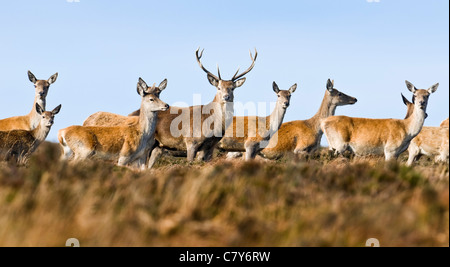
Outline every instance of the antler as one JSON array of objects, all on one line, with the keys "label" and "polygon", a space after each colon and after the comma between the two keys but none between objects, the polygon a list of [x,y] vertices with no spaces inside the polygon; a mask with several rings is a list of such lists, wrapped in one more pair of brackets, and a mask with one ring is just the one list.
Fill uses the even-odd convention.
[{"label": "antler", "polygon": [[197,61],[199,64],[199,65],[202,69],[204,71],[209,75],[216,79],[216,80],[220,80],[220,71],[219,73],[219,77],[216,76],[207,70],[202,64],[200,60],[202,56],[204,49],[200,52],[200,56],[199,53],[199,49],[200,49],[199,47],[196,51],[196,57]]},{"label": "antler", "polygon": [[219,65],[217,65],[218,76],[221,81],[221,76],[220,72]]},{"label": "antler", "polygon": [[237,71],[234,75],[232,79],[230,80],[234,81],[242,77],[247,74],[247,73],[251,71],[255,64],[255,60],[256,60],[258,54],[256,48],[255,49],[255,55],[254,59],[250,50],[250,57],[252,61],[252,63],[250,67],[245,71],[242,73],[238,75],[239,69]]},{"label": "antler", "polygon": [[156,87],[156,83],[155,83],[150,87],[146,88],[145,91],[147,93],[154,93]]}]

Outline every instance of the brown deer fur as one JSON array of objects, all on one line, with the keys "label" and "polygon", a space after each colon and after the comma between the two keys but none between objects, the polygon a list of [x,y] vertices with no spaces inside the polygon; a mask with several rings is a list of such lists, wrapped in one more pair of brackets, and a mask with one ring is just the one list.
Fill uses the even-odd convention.
[{"label": "brown deer fur", "polygon": [[0,131],[0,149],[1,159],[5,160],[9,160],[13,159],[16,163],[26,163],[30,156],[45,139],[47,136],[54,121],[54,117],[60,110],[61,104],[52,111],[43,111],[39,104],[35,104],[36,113],[41,116],[41,120],[35,129],[31,130],[20,130]]},{"label": "brown deer fur", "polygon": [[[132,125],[138,123],[139,119],[140,111],[139,109],[128,116],[124,116],[112,113],[99,111],[91,115],[83,122],[83,126],[119,126]],[[148,86],[146,82],[140,77],[137,85],[143,88],[148,92],[150,92],[159,97],[161,92],[167,87],[167,79],[163,80],[158,87],[152,86]]]},{"label": "brown deer fur", "polygon": [[[269,141],[277,132],[284,118],[285,113],[290,104],[291,94],[297,89],[297,84],[295,84],[288,90],[280,90],[275,82],[273,82],[273,89],[278,98],[274,110],[271,115],[264,118],[253,116],[233,117],[233,123],[227,130],[224,138],[219,143],[218,147],[226,151],[242,152],[246,151],[246,160],[254,159],[257,153],[267,146]],[[260,128],[259,121],[264,122],[264,125]],[[273,138],[277,139],[278,135]],[[263,136],[260,135],[262,132]]]},{"label": "brown deer fur", "polygon": [[136,165],[137,168],[144,169],[149,152],[148,149],[148,144],[154,141],[154,131],[156,126],[157,112],[168,110],[169,106],[161,100],[147,88],[142,88],[138,83],[138,93],[142,96],[141,105],[141,114],[140,112],[138,123],[127,126],[112,126],[108,127],[96,126],[73,126],[63,129],[58,132],[58,139],[64,150],[63,159],[68,159],[73,155],[75,160],[83,160],[91,157],[95,157],[101,159],[116,161],[119,166]]},{"label": "brown deer fur", "polygon": [[0,131],[6,131],[19,129],[26,130],[31,130],[35,129],[38,125],[40,121],[41,115],[36,112],[36,104],[39,104],[45,111],[46,103],[46,98],[50,85],[55,82],[58,76],[58,73],[56,73],[47,80],[37,80],[35,76],[28,70],[28,76],[30,81],[34,84],[35,88],[35,97],[31,112],[29,114],[22,116],[17,116],[4,119],[0,120]]},{"label": "brown deer fur", "polygon": [[[431,156],[435,156],[435,162],[448,162],[449,158],[449,127],[428,127],[424,126],[416,137],[413,138],[408,148],[409,155],[407,164],[410,166],[423,155]],[[410,102],[402,96],[404,102],[408,109],[405,119],[411,116],[413,112],[414,108],[414,104]]]},{"label": "brown deer fur", "polygon": [[320,123],[327,118],[334,115],[337,106],[352,104],[356,103],[357,99],[341,92],[334,88],[334,82],[328,79],[325,94],[321,105],[318,112],[311,118],[307,120],[302,120],[287,122],[282,124],[278,132],[278,140],[273,139],[269,145],[269,147],[262,150],[261,153],[265,158],[275,159],[281,157],[287,152],[291,152],[302,155],[315,151],[319,148],[321,139],[323,133],[320,127]]},{"label": "brown deer fur", "polygon": [[[197,50],[196,55],[198,64],[207,74],[207,78],[211,85],[217,88],[217,92],[213,101],[206,105],[186,107],[182,108],[178,107],[171,107],[171,111],[159,112],[156,128],[155,137],[158,143],[154,148],[150,149],[152,154],[147,167],[151,168],[161,153],[161,147],[171,150],[187,151],[187,157],[189,161],[193,161],[198,151],[202,152],[200,157],[206,160],[211,157],[212,151],[221,138],[221,136],[205,136],[204,132],[211,133],[209,129],[200,129],[194,128],[193,118],[195,113],[199,115],[199,120],[203,126],[204,120],[219,117],[221,122],[222,136],[226,130],[225,118],[232,116],[226,115],[226,107],[233,103],[234,97],[234,89],[243,85],[245,81],[244,75],[251,71],[258,55],[256,51],[254,59],[250,52],[252,63],[247,70],[240,74],[236,73],[231,80],[221,80],[220,73],[216,76],[204,68],[201,62],[202,53]],[[135,117],[141,111],[134,111],[129,118],[120,115],[108,113],[103,113],[95,119],[89,119],[85,121],[84,125],[133,125]],[[174,137],[171,131],[172,122],[176,119],[182,119],[190,122],[189,128],[183,128],[183,132],[180,136]],[[216,114],[213,112],[215,107],[220,107],[222,114]],[[198,136],[193,137],[193,133],[199,130],[202,133]],[[202,110],[211,110],[210,114],[203,114]],[[175,114],[170,114],[175,111],[179,112]],[[232,110],[228,110],[227,112],[232,112]]]},{"label": "brown deer fur", "polygon": [[377,119],[355,118],[344,116],[333,116],[323,121],[321,125],[329,144],[329,148],[335,150],[336,153],[341,153],[348,149],[354,152],[357,156],[368,155],[372,154],[377,155],[384,154],[386,160],[395,159],[404,151],[407,149],[411,141],[421,131],[426,115],[426,111],[429,95],[437,90],[439,84],[435,84],[427,90],[421,89],[416,89],[410,82],[406,81],[407,88],[414,94],[414,109],[410,117],[403,120],[395,119]]}]

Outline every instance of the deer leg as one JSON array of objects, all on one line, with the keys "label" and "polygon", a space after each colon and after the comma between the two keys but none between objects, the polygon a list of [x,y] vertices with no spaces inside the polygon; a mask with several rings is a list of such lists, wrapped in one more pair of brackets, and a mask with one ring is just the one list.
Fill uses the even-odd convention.
[{"label": "deer leg", "polygon": [[146,165],[147,157],[143,157],[136,159],[133,163],[132,161],[132,165],[131,167],[138,170],[143,171],[146,169]]},{"label": "deer leg", "polygon": [[[349,145],[341,135],[337,132],[333,131],[329,131],[326,129],[324,130],[327,141],[329,145],[329,150],[334,151],[334,155],[337,156],[340,154],[342,154],[348,149]],[[355,151],[354,149],[351,150]]]},{"label": "deer leg", "polygon": [[122,167],[126,167],[132,170],[137,171],[142,171],[146,170],[146,163],[145,165],[146,159],[140,158],[134,159],[131,157],[120,157],[118,161],[117,165]]},{"label": "deer leg", "polygon": [[64,143],[65,144],[61,144],[61,146],[63,150],[63,152],[60,159],[62,161],[69,160],[72,155],[73,155],[73,151],[71,149],[68,145]]},{"label": "deer leg", "polygon": [[198,151],[199,145],[197,143],[193,142],[191,143],[187,143],[187,160],[190,162],[194,161],[195,158]]},{"label": "deer leg", "polygon": [[158,146],[156,146],[151,150],[150,155],[150,157],[147,166],[148,169],[151,169],[154,165],[158,159],[159,159],[163,152],[163,149]]},{"label": "deer leg", "polygon": [[226,158],[229,159],[236,159],[243,156],[243,153],[241,152],[228,152]]},{"label": "deer leg", "polygon": [[385,161],[388,161],[397,159],[398,155],[396,155],[395,151],[388,149],[385,148],[384,155],[385,153]]},{"label": "deer leg", "polygon": [[408,149],[408,153],[409,153],[408,157],[407,166],[412,166],[414,161],[415,161],[419,158],[416,157],[420,154],[420,149],[418,147],[411,144],[410,145]]},{"label": "deer leg", "polygon": [[140,157],[134,160],[130,159],[130,163],[129,161],[128,165],[131,168],[139,170],[145,170],[147,157]]},{"label": "deer leg", "polygon": [[213,147],[210,147],[203,149],[199,151],[198,151],[197,155],[197,159],[199,160],[206,161],[210,161],[212,159],[215,147],[216,146],[211,146]]},{"label": "deer leg", "polygon": [[296,158],[303,160],[307,158],[308,154],[308,153],[305,149],[301,148],[297,148],[294,150],[294,154],[298,157]]},{"label": "deer leg", "polygon": [[332,138],[327,135],[326,135],[329,146],[329,150],[332,151],[334,151],[334,155],[337,156],[340,154],[344,153],[348,146],[348,144],[341,139],[343,138],[335,137],[337,138]]},{"label": "deer leg", "polygon": [[246,153],[245,154],[245,160],[247,161],[251,160],[255,158],[258,151],[258,144],[256,143],[247,143],[249,144],[245,144]]},{"label": "deer leg", "polygon": [[448,164],[449,162],[449,155],[448,150],[447,152],[441,153],[441,156],[442,160]]},{"label": "deer leg", "polygon": [[131,157],[127,156],[120,156],[117,164],[119,166],[124,166],[128,165],[131,161]]},{"label": "deer leg", "polygon": [[449,162],[449,148],[447,143],[447,145],[443,144],[439,152],[438,160],[442,161],[443,162],[448,164]]},{"label": "deer leg", "polygon": [[196,157],[198,161],[204,161],[204,159],[206,155],[206,151],[204,150],[199,150],[197,153]]},{"label": "deer leg", "polygon": [[74,161],[81,161],[86,159],[90,157],[94,154],[94,151],[87,148],[83,148],[75,152],[74,150]]},{"label": "deer leg", "polygon": [[334,147],[334,152],[335,156],[341,155],[347,150],[348,146],[347,144],[343,143],[341,144],[337,145],[339,146]]},{"label": "deer leg", "polygon": [[302,160],[307,160],[308,158],[308,154],[309,156],[308,152],[304,151],[301,151],[296,153],[297,157],[297,159]]},{"label": "deer leg", "polygon": [[442,151],[441,150],[440,154],[435,157],[435,162],[437,162],[448,163],[449,159],[448,153],[446,153]]}]

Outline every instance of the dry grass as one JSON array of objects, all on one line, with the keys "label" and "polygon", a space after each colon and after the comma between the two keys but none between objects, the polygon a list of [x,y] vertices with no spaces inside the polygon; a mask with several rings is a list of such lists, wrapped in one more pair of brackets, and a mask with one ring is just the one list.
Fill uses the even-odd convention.
[{"label": "dry grass", "polygon": [[332,157],[326,153],[300,160],[288,156],[275,162],[258,161],[246,163],[239,160],[229,161],[219,158],[209,163],[188,163],[183,159],[165,156],[153,170],[139,173],[108,164],[96,162],[72,165],[58,162],[60,148],[48,143],[41,146],[25,168],[5,163],[0,164],[0,246],[64,246],[66,239],[74,237],[80,240],[81,246],[364,246],[366,240],[373,237],[379,239],[382,246],[449,246],[449,165],[438,165],[425,158],[414,168],[405,167],[404,163],[384,163],[380,158],[352,159]]}]

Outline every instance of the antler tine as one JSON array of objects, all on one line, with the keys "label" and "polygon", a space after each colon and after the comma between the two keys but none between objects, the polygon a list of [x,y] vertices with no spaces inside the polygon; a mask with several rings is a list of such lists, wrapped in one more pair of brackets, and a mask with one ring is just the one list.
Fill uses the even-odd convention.
[{"label": "antler tine", "polygon": [[156,87],[156,83],[155,83],[151,86],[152,87],[144,88],[144,92],[148,94],[151,93],[153,93]]},{"label": "antler tine", "polygon": [[217,63],[218,78],[221,80],[221,76],[219,66]]},{"label": "antler tine", "polygon": [[220,78],[219,78],[207,70],[203,65],[200,60],[203,54],[204,49],[200,52],[200,56],[199,53],[200,46],[196,51],[196,58],[199,65],[202,69],[204,71],[209,75],[213,77],[218,80],[220,80]]},{"label": "antler tine", "polygon": [[233,76],[232,80],[234,80],[240,69],[239,67],[236,72]]},{"label": "antler tine", "polygon": [[250,56],[253,61],[256,60],[258,53],[255,47],[255,57],[253,58],[251,51],[252,50],[249,50]]},{"label": "antler tine", "polygon": [[252,70],[255,64],[255,63],[258,53],[256,49],[255,47],[255,56],[254,58],[250,50],[250,57],[252,61],[252,63],[250,67],[245,71],[242,73],[238,75],[239,69],[238,70],[235,75],[234,75],[232,79],[233,81],[242,77]]}]

